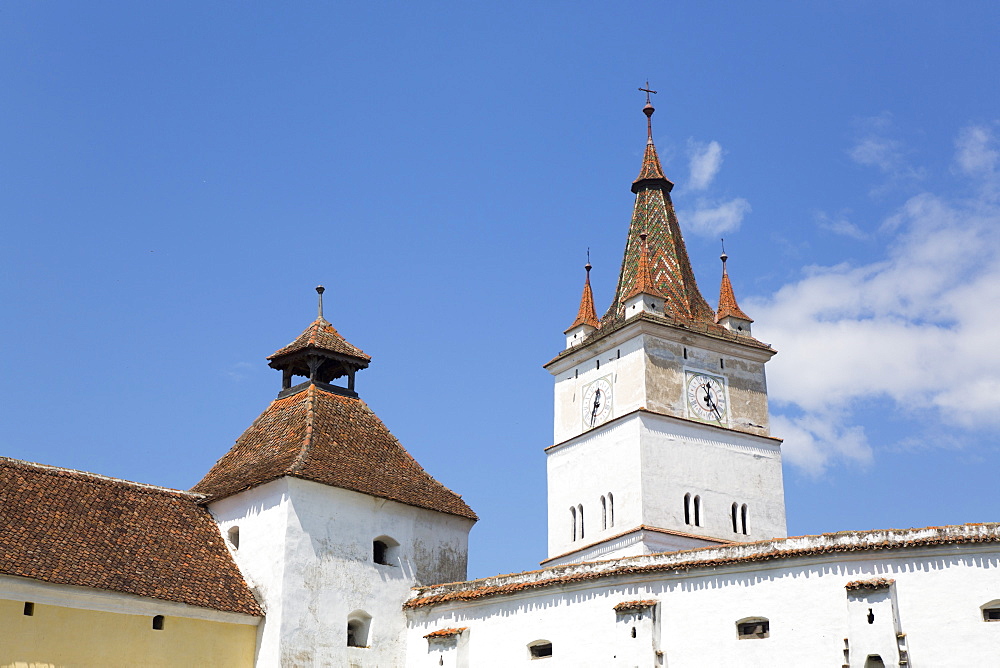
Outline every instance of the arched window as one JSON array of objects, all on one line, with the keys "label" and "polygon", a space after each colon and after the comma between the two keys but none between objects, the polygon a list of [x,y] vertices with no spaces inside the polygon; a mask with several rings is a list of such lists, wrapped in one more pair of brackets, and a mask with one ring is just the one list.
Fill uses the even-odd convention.
[{"label": "arched window", "polygon": [[701,504],[700,495],[696,495],[694,498],[694,524],[697,526],[701,526]]},{"label": "arched window", "polygon": [[609,524],[612,528],[615,522],[614,517],[614,501],[612,493],[608,492],[607,496],[609,511]]},{"label": "arched window", "polygon": [[390,537],[383,535],[373,540],[373,561],[378,564],[392,566],[397,565],[399,556],[399,543]]},{"label": "arched window", "polygon": [[369,647],[369,631],[372,617],[362,610],[356,610],[348,616],[347,631],[347,646],[352,647]]},{"label": "arched window", "polygon": [[691,497],[690,493],[684,495],[684,523],[690,525],[691,521],[690,507]]},{"label": "arched window", "polygon": [[748,510],[746,504],[743,504],[741,508],[742,532],[746,536],[748,533],[747,520],[747,516]]},{"label": "arched window", "polygon": [[606,497],[602,495],[600,498],[602,514],[602,529],[607,529],[607,504]]},{"label": "arched window", "polygon": [[734,502],[731,509],[732,522],[732,526],[734,533],[739,533],[738,524],[738,503]]},{"label": "arched window", "polygon": [[864,663],[865,668],[885,668],[885,664],[882,658],[878,655],[870,655],[866,658],[865,665]]},{"label": "arched window", "polygon": [[228,530],[227,535],[228,539],[230,543],[234,549],[238,549],[240,542],[240,533],[239,526],[233,526]]},{"label": "arched window", "polygon": [[739,639],[756,639],[769,637],[769,620],[762,617],[751,617],[737,621],[736,625]]},{"label": "arched window", "polygon": [[575,507],[571,507],[570,511],[572,523],[571,531],[572,529],[571,538],[572,542],[577,540],[577,516]]},{"label": "arched window", "polygon": [[984,621],[989,622],[1000,622],[1000,600],[995,600],[981,606]]},{"label": "arched window", "polygon": [[578,513],[579,525],[579,536],[581,540],[584,539],[585,534],[584,529],[584,518],[583,507],[581,503],[577,508]]},{"label": "arched window", "polygon": [[528,644],[529,659],[534,659],[547,658],[552,656],[552,645],[551,641],[541,639],[532,642]]},{"label": "arched window", "polygon": [[164,630],[164,623],[165,619],[163,615],[155,615],[152,620],[152,629],[157,630]]}]

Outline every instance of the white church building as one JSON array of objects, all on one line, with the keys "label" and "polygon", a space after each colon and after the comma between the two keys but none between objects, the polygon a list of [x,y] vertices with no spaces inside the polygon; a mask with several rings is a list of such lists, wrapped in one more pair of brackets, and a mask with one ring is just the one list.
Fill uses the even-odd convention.
[{"label": "white church building", "polygon": [[640,173],[631,186],[636,199],[615,296],[603,316],[597,317],[588,270],[576,319],[566,331],[566,348],[545,365],[554,378],[553,444],[547,448],[548,550],[537,570],[465,582],[469,533],[478,517],[459,495],[440,484],[412,458],[356,393],[355,378],[371,359],[343,338],[323,315],[321,288],[318,318],[296,339],[267,359],[283,376],[279,395],[191,491],[182,492],[16,460],[0,459],[0,667],[65,665],[439,667],[567,666],[669,668],[720,666],[967,667],[1000,665],[1000,597],[1000,523],[787,537],[780,440],[770,434],[765,366],[776,350],[752,336],[752,319],[737,305],[723,254],[719,306],[711,308],[697,286],[652,137],[653,107],[646,98],[647,142]]}]

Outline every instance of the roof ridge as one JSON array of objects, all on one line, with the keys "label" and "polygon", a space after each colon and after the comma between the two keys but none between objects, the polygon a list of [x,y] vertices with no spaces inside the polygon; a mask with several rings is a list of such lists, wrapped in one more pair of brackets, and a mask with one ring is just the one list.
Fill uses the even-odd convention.
[{"label": "roof ridge", "polygon": [[311,383],[306,389],[306,421],[305,430],[299,452],[295,460],[289,468],[287,473],[298,473],[304,465],[312,446],[315,421],[315,394],[316,386]]},{"label": "roof ridge", "polygon": [[87,471],[38,463],[0,455],[0,466],[7,463],[28,468],[36,469],[40,472],[50,475],[66,474],[84,476],[99,481],[123,484],[142,489],[190,498],[195,501],[205,498],[204,494],[162,486],[138,482]]}]

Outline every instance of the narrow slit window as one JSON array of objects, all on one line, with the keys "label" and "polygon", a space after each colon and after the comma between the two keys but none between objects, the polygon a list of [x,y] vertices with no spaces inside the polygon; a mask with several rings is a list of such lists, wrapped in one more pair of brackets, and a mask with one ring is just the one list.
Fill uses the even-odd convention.
[{"label": "narrow slit window", "polygon": [[701,526],[701,504],[700,495],[696,495],[694,498],[694,526]]},{"label": "narrow slit window", "polygon": [[163,615],[155,615],[152,620],[152,630],[164,630],[164,625],[165,619]]},{"label": "narrow slit window", "polygon": [[612,493],[609,492],[607,495],[609,510],[609,524],[612,528],[615,522],[614,517],[614,499]]},{"label": "narrow slit window", "polygon": [[570,510],[572,524],[571,531],[571,541],[577,541],[577,520],[576,511],[575,507],[571,507]]},{"label": "narrow slit window", "polygon": [[24,616],[33,616],[35,607],[33,602],[25,602],[23,608],[23,612]]},{"label": "narrow slit window", "polygon": [[607,501],[605,496],[601,496],[600,501],[601,501],[602,517],[602,529],[607,529]]},{"label": "narrow slit window", "polygon": [[596,362],[596,369],[599,370],[600,368],[600,359],[597,359]]},{"label": "narrow slit window", "polygon": [[577,507],[579,523],[579,536],[581,540],[584,539],[585,534],[584,529],[584,514],[582,504]]},{"label": "narrow slit window", "polygon": [[734,502],[731,508],[732,523],[733,533],[739,533],[738,524],[738,504]]},{"label": "narrow slit window", "polygon": [[746,504],[741,505],[742,534],[748,535],[747,517],[748,513],[748,509]]},{"label": "narrow slit window", "polygon": [[685,360],[688,359],[688,351],[686,347],[684,347],[683,352],[683,357]]},{"label": "narrow slit window", "polygon": [[684,495],[684,520],[685,524],[690,525],[691,523],[690,510],[691,496],[689,493]]},{"label": "narrow slit window", "polygon": [[720,367],[721,369],[725,369],[725,365],[724,360],[723,358],[720,358]]}]

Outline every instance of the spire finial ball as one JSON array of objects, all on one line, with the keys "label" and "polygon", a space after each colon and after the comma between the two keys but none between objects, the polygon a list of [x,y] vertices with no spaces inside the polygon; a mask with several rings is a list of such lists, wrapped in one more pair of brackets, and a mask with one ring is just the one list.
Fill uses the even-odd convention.
[{"label": "spire finial ball", "polygon": [[315,289],[318,294],[322,295],[325,291],[325,287],[321,285],[320,285],[315,288]]},{"label": "spire finial ball", "polygon": [[643,108],[643,112],[648,118],[652,116],[655,110],[651,103],[647,103]]}]

